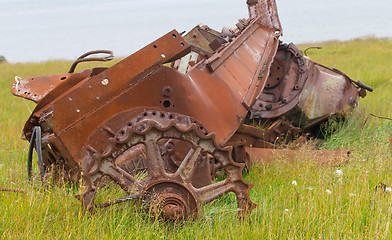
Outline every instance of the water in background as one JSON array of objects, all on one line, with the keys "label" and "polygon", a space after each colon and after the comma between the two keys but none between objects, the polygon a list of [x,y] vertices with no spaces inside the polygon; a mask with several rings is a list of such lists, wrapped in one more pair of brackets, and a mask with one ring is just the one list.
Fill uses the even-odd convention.
[{"label": "water in background", "polygon": [[[114,51],[117,56],[127,56],[174,28],[180,32],[191,29],[200,22],[220,31],[224,25],[235,25],[238,19],[248,17],[246,0],[200,0],[196,1],[184,0],[72,0],[0,0],[0,55],[4,55],[9,62],[42,61],[52,59],[75,59],[86,51],[98,49],[109,49]],[[392,5],[389,0],[331,0],[325,1],[303,0],[276,0],[281,21],[284,31],[283,41],[297,43],[321,41],[334,39],[345,40],[368,35],[374,35],[378,37],[392,37]]]}]

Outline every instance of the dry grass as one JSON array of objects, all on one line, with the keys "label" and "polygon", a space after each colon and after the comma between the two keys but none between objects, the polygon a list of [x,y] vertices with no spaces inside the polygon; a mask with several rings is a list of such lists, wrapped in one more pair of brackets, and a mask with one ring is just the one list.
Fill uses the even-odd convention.
[{"label": "dry grass", "polygon": [[[11,96],[9,89],[16,75],[26,77],[66,72],[71,62],[58,61],[24,64],[0,64],[0,96],[2,100],[0,107],[0,187],[13,187],[27,189],[27,194],[7,192],[0,192],[0,235],[2,239],[214,239],[363,239],[392,238],[390,227],[392,212],[392,194],[381,190],[375,191],[376,186],[381,182],[388,187],[392,186],[389,144],[388,140],[392,133],[392,122],[371,117],[364,126],[365,119],[369,113],[391,117],[392,109],[391,105],[392,53],[392,40],[368,38],[345,42],[330,42],[315,44],[322,46],[323,50],[312,50],[308,52],[310,57],[324,65],[338,68],[354,79],[359,80],[374,87],[375,91],[362,100],[360,108],[344,123],[336,126],[339,131],[329,135],[323,147],[329,149],[344,147],[354,150],[350,162],[341,167],[322,167],[309,161],[311,157],[305,156],[290,164],[282,164],[278,161],[267,167],[256,167],[246,176],[246,180],[255,184],[250,196],[259,206],[245,221],[237,221],[235,196],[231,194],[225,196],[204,207],[204,217],[193,222],[165,223],[159,221],[151,222],[143,211],[129,203],[121,204],[99,211],[94,215],[82,214],[80,204],[73,196],[79,190],[66,186],[55,186],[45,191],[36,183],[32,185],[26,181],[27,175],[26,170],[27,142],[20,140],[21,129],[29,114],[22,99]],[[341,170],[344,175],[340,176],[335,170]],[[297,186],[293,185],[291,181],[297,181]]]}]

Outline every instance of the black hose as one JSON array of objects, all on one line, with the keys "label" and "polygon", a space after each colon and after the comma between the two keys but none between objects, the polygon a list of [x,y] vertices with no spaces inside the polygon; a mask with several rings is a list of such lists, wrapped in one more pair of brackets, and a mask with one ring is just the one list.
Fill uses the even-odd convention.
[{"label": "black hose", "polygon": [[366,85],[359,81],[356,81],[357,86],[361,88],[365,89],[370,92],[373,92],[373,88],[367,85]]},{"label": "black hose", "polygon": [[32,135],[30,141],[29,149],[28,154],[28,159],[27,168],[28,176],[28,180],[31,181],[32,164],[32,159],[34,144],[35,136],[36,132],[35,134],[35,129],[33,129]]},{"label": "black hose", "polygon": [[[91,51],[84,54],[79,57],[71,66],[68,72],[68,73],[72,73],[74,72],[77,65],[78,64],[82,62],[95,61],[109,61],[113,59],[114,57],[113,52],[109,50],[94,50],[96,51]],[[107,54],[109,55],[105,57],[92,57],[86,58],[87,56],[95,54],[100,54],[98,53]]]},{"label": "black hose", "polygon": [[304,50],[304,55],[307,56],[307,51],[311,49],[322,49],[322,47],[308,47],[308,48]]},{"label": "black hose", "polygon": [[[31,181],[32,175],[32,160],[34,145],[37,147],[36,148],[38,160],[38,163],[40,171],[41,178],[41,182],[43,182],[44,178],[45,171],[45,167],[43,163],[42,150],[42,144],[41,139],[42,135],[40,126],[35,126],[37,127],[34,127],[30,141],[29,149],[28,154],[28,161],[27,165],[28,177],[29,181]],[[34,144],[34,140],[35,140],[35,144]]]}]

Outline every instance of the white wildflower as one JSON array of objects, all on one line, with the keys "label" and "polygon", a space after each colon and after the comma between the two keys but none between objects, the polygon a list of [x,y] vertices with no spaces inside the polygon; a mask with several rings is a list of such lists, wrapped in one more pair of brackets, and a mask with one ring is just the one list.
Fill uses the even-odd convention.
[{"label": "white wildflower", "polygon": [[387,192],[391,193],[392,191],[392,189],[390,187],[386,187],[385,190],[385,192]]},{"label": "white wildflower", "polygon": [[289,212],[289,209],[285,209],[285,212]]},{"label": "white wildflower", "polygon": [[338,178],[338,182],[340,183],[344,183],[343,182],[342,178]]},{"label": "white wildflower", "polygon": [[339,178],[343,176],[343,171],[339,169],[340,170],[336,170],[336,172],[335,172],[337,177]]},{"label": "white wildflower", "polygon": [[328,189],[325,191],[327,195],[331,194],[332,192]]},{"label": "white wildflower", "polygon": [[292,181],[292,185],[297,186],[298,185],[296,181]]},{"label": "white wildflower", "polygon": [[357,195],[353,193],[349,193],[349,196],[354,197],[352,196],[356,196]]},{"label": "white wildflower", "polygon": [[309,190],[313,190],[315,188],[313,187],[306,187],[305,189]]}]

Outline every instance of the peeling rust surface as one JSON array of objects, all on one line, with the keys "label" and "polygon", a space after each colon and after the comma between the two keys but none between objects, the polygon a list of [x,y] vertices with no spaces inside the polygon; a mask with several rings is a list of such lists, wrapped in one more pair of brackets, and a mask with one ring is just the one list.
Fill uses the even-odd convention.
[{"label": "peeling rust surface", "polygon": [[[198,25],[182,37],[175,29],[109,68],[96,68],[74,73],[77,64],[84,61],[107,61],[113,58],[112,52],[107,50],[90,51],[78,58],[67,73],[23,79],[17,78],[10,89],[13,95],[35,101],[37,105],[24,127],[23,131],[27,140],[31,140],[33,129],[38,126],[42,129],[42,154],[47,176],[52,173],[54,179],[63,178],[71,182],[78,182],[82,177],[86,186],[84,193],[78,196],[88,210],[136,199],[138,199],[158,217],[170,220],[191,219],[202,215],[202,205],[230,192],[235,192],[240,214],[248,213],[257,206],[249,199],[249,192],[253,185],[245,181],[242,174],[245,163],[249,167],[256,163],[270,163],[278,155],[288,159],[294,158],[298,152],[294,150],[279,150],[275,149],[292,142],[316,136],[321,124],[334,114],[343,114],[358,105],[359,96],[364,97],[371,88],[358,81],[354,81],[338,70],[325,67],[303,56],[301,51],[292,43],[284,44],[279,41],[282,31],[274,0],[248,0],[249,18],[239,20],[234,27],[224,27],[221,32],[212,29],[205,25]],[[99,189],[112,181],[124,190],[125,197],[103,203],[97,203],[95,197]],[[339,162],[347,160],[348,150],[341,149],[334,151],[312,151],[308,153],[323,162]],[[111,54],[104,58],[84,58],[95,53]]]},{"label": "peeling rust surface", "polygon": [[323,66],[314,63],[308,58],[306,58],[306,63],[310,76],[305,85],[299,97],[299,106],[303,111],[306,116],[310,119],[314,119],[334,114],[340,112],[345,112],[351,107],[355,107],[358,105],[359,93],[358,89],[354,85],[351,79],[344,75]]},{"label": "peeling rust surface", "polygon": [[85,71],[77,73],[70,74],[70,73],[61,74],[49,76],[34,77],[25,79],[21,79],[13,83],[12,87],[11,92],[16,96],[22,97],[36,102],[40,102],[43,98],[51,93],[53,95],[52,91],[58,87],[64,89],[74,86],[78,82],[83,79],[87,77],[91,74],[92,70],[85,70]]}]

